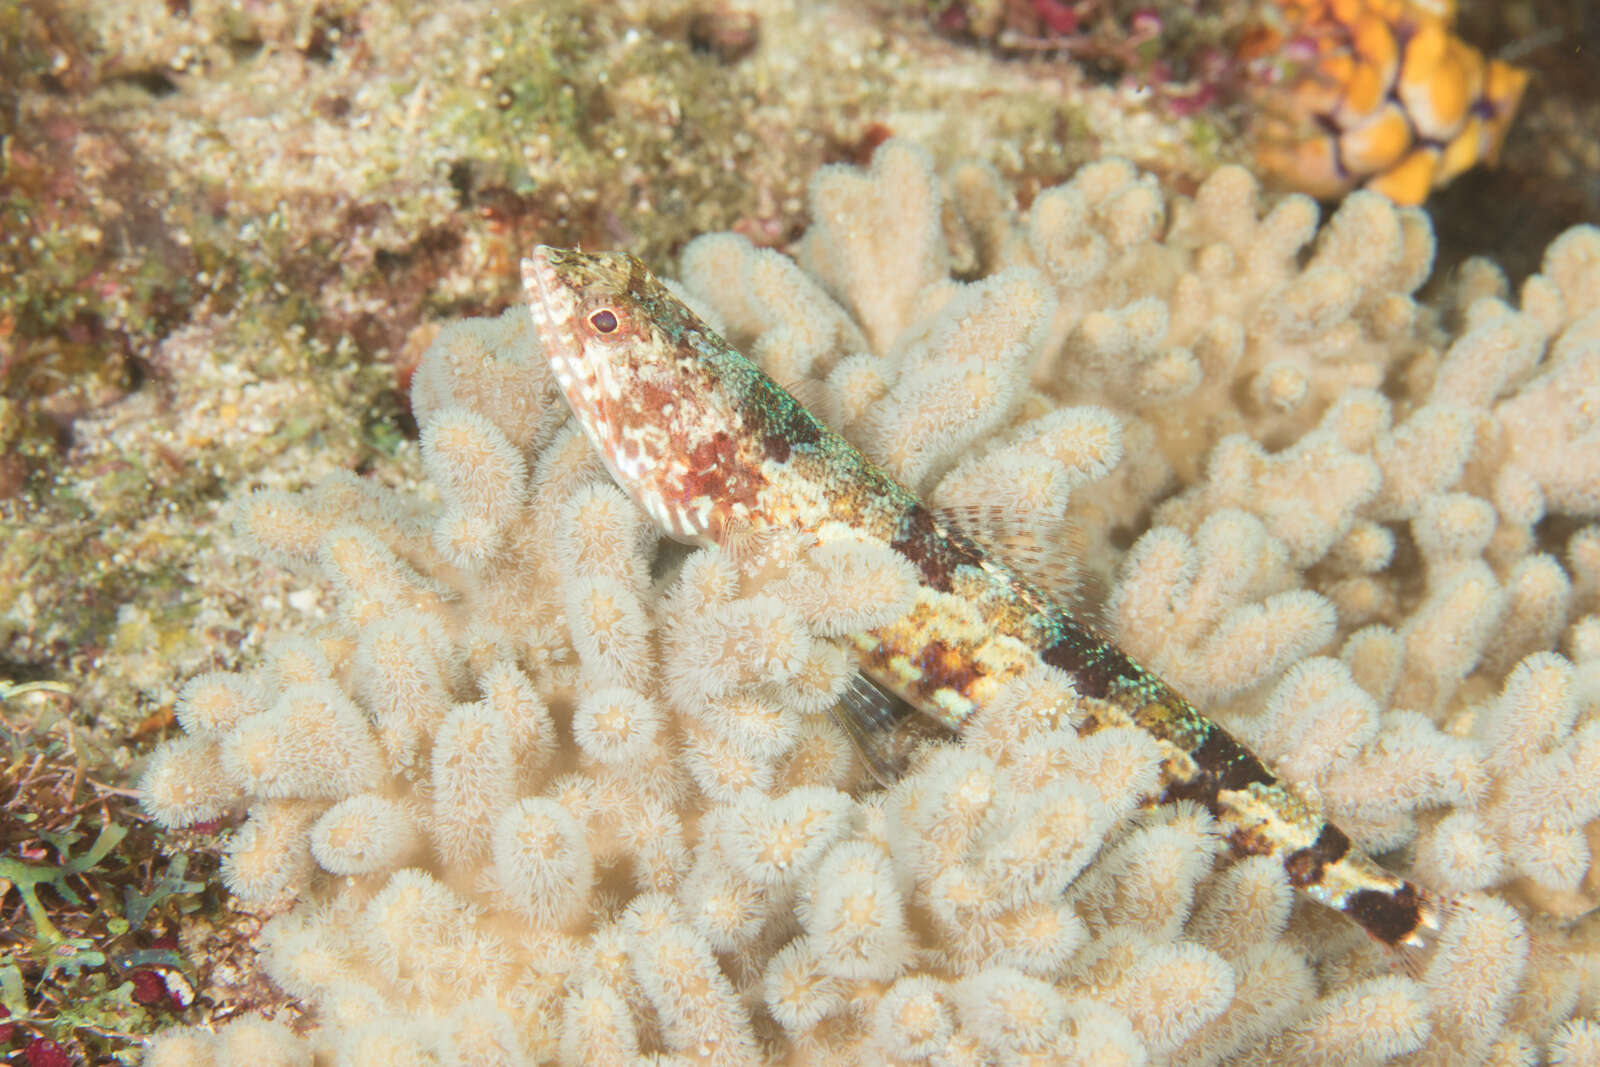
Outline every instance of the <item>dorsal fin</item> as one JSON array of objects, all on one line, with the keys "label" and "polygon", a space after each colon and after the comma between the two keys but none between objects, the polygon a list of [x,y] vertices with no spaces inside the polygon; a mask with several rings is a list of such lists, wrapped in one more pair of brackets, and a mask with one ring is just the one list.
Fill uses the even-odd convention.
[{"label": "dorsal fin", "polygon": [[837,430],[841,421],[839,407],[835,396],[823,380],[812,378],[806,378],[795,381],[782,383],[781,387],[786,391],[803,407],[824,424]]},{"label": "dorsal fin", "polygon": [[1086,537],[1082,529],[1068,517],[1022,513],[1004,505],[963,505],[936,509],[934,515],[942,523],[966,535],[1032,583],[1080,621],[1098,625],[1104,614],[1105,591],[1099,578],[1085,567]]}]

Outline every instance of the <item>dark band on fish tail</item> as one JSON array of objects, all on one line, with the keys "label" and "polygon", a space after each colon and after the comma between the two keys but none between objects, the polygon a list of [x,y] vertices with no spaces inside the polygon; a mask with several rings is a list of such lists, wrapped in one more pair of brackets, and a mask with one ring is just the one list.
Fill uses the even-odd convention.
[{"label": "dark band on fish tail", "polygon": [[1369,889],[1354,892],[1338,905],[1339,909],[1360,925],[1373,937],[1391,948],[1398,948],[1412,942],[1419,930],[1428,925],[1437,908],[1430,896],[1409,882],[1403,882],[1398,888],[1386,891]]},{"label": "dark band on fish tail", "polygon": [[1171,780],[1163,797],[1164,801],[1185,799],[1195,801],[1214,813],[1220,809],[1219,793],[1224,790],[1241,791],[1254,784],[1273,786],[1278,781],[1252,753],[1237,742],[1224,729],[1208,723],[1204,741],[1187,751],[1198,773],[1186,781]]},{"label": "dark band on fish tail", "polygon": [[1294,851],[1285,857],[1283,864],[1291,885],[1302,889],[1320,882],[1326,867],[1341,860],[1349,851],[1351,843],[1347,835],[1330,823],[1325,822],[1315,842],[1308,847]]}]

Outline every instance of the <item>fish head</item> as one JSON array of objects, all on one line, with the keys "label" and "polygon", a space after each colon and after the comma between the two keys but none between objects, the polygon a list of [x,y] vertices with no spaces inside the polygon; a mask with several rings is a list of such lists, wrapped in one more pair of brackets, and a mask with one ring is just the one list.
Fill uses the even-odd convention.
[{"label": "fish head", "polygon": [[762,418],[760,402],[751,398],[752,383],[770,381],[726,343],[634,256],[616,252],[591,253],[537,246],[522,263],[524,287],[536,329],[557,382],[580,425],[600,453],[614,479],[669,536],[693,544],[714,544],[731,519],[747,519],[765,482],[761,449],[751,449],[749,427]]}]

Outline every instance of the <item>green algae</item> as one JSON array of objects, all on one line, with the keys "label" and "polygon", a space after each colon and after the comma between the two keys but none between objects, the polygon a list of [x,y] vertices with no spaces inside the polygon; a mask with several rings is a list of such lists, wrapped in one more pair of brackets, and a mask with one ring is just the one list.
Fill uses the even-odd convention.
[{"label": "green algae", "polygon": [[178,950],[174,932],[201,909],[217,907],[205,881],[215,869],[215,852],[163,856],[161,840],[125,798],[88,783],[83,770],[95,754],[83,747],[83,738],[61,714],[74,700],[69,687],[0,684],[0,790],[8,799],[7,819],[0,826],[0,883],[10,886],[0,905],[0,995],[14,1044],[50,1040],[92,1062],[137,1062],[138,1035],[167,1024],[181,1004],[171,996],[192,988],[202,968]]},{"label": "green algae", "polygon": [[615,8],[570,1],[508,10],[501,18],[477,24],[468,47],[431,83],[441,87],[437,105],[440,127],[477,189],[503,188],[536,201],[526,205],[559,243],[623,242],[657,263],[699,231],[755,208],[749,174],[758,164],[746,127],[759,89],[748,72],[692,50],[678,33],[631,22]]}]

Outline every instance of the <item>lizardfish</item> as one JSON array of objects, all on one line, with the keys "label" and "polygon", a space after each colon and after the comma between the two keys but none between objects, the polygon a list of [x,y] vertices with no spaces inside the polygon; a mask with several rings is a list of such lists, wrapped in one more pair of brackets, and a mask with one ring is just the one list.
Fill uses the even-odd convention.
[{"label": "lizardfish", "polygon": [[[1235,855],[1274,855],[1297,890],[1351,918],[1382,944],[1397,949],[1422,948],[1439,928],[1445,900],[1384,869],[1325,818],[1316,802],[1277,777],[1253,754],[1156,675],[1137,664],[1112,641],[921,502],[714,332],[635,258],[627,254],[578,252],[539,246],[521,263],[525,290],[544,351],[573,413],[617,482],[668,536],[690,544],[715,545],[743,530],[791,527],[819,543],[842,539],[885,544],[913,563],[921,579],[911,608],[895,621],[853,636],[864,676],[957,733],[1011,681],[1045,663],[1067,673],[1087,707],[1079,732],[1115,725],[1133,725],[1157,740],[1163,752],[1160,801],[1196,800],[1216,816]],[[859,743],[882,723],[863,721],[853,731]]]}]

